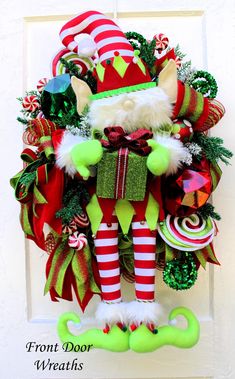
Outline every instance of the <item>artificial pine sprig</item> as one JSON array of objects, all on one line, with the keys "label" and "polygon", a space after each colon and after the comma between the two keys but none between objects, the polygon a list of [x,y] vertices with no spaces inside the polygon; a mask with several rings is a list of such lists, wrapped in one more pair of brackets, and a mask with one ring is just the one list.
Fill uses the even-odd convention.
[{"label": "artificial pine sprig", "polygon": [[216,220],[221,220],[221,216],[216,212],[215,213],[215,208],[212,204],[208,203],[207,203],[197,210],[197,211],[201,217],[205,220],[207,220],[209,216],[210,217]]},{"label": "artificial pine sprig", "polygon": [[125,34],[127,38],[130,42],[134,49],[136,49],[140,51],[140,56],[145,62],[148,66],[151,69],[155,62],[156,58],[154,54],[156,43],[155,39],[150,42],[149,42],[140,34],[136,32],[127,32]]},{"label": "artificial pine sprig", "polygon": [[233,154],[230,150],[223,146],[223,141],[224,140],[219,137],[210,137],[206,135],[203,133],[194,133],[193,139],[193,143],[194,142],[201,147],[203,152],[208,160],[213,163],[217,162],[220,160],[227,165],[231,163],[227,160],[232,158]]},{"label": "artificial pine sprig", "polygon": [[183,61],[184,57],[185,59],[186,54],[181,51],[179,44],[178,43],[174,49],[175,55],[182,61],[180,66],[177,70],[177,73],[178,79],[182,81],[182,82],[186,82],[192,77],[193,73],[192,67],[191,60],[184,62]]},{"label": "artificial pine sprig", "polygon": [[28,123],[28,119],[20,117],[17,117],[17,121],[23,124],[23,125],[27,125]]},{"label": "artificial pine sprig", "polygon": [[60,218],[62,219],[62,223],[68,225],[73,219],[75,215],[80,215],[83,211],[82,205],[88,202],[90,198],[89,194],[85,187],[81,182],[74,180],[68,183],[65,189],[65,190],[63,198],[63,208],[56,212],[56,218]]},{"label": "artificial pine sprig", "polygon": [[93,94],[97,92],[97,84],[96,80],[93,76],[91,71],[89,69],[85,75],[81,75],[80,72],[79,67],[74,64],[73,62],[69,62],[67,61],[63,58],[61,58],[60,61],[65,67],[67,72],[71,75],[73,75],[80,79],[84,80],[89,86]]}]

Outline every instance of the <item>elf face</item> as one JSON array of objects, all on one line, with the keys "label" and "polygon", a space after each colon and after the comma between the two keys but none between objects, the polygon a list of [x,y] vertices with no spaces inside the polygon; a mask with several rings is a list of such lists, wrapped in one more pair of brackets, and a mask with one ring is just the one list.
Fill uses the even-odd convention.
[{"label": "elf face", "polygon": [[113,95],[111,90],[110,95],[106,93],[105,97],[91,101],[91,92],[88,86],[83,82],[75,77],[72,78],[72,86],[77,98],[77,103],[78,113],[81,113],[86,105],[89,105],[88,119],[92,128],[102,130],[107,127],[114,126],[120,126],[128,133],[135,131],[141,128],[149,129],[156,131],[160,126],[172,124],[171,118],[172,108],[171,103],[175,101],[177,92],[177,77],[175,62],[171,60],[159,76],[159,83],[157,87],[129,92],[127,86],[127,92]]}]

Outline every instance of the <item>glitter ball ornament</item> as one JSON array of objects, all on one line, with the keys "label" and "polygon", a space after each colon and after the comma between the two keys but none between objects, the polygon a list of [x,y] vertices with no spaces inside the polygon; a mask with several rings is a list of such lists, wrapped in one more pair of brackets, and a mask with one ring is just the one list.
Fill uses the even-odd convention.
[{"label": "glitter ball ornament", "polygon": [[193,131],[192,124],[187,120],[183,119],[177,119],[173,121],[173,137],[183,142],[184,143],[190,142],[193,136]]},{"label": "glitter ball ornament", "polygon": [[209,169],[204,171],[202,169],[197,171],[192,165],[190,168],[184,169],[175,175],[167,177],[165,182],[164,189],[164,205],[168,212],[172,215],[179,216],[183,216],[190,215],[205,204],[211,194],[212,190],[212,184],[211,175]]},{"label": "glitter ball ornament", "polygon": [[68,245],[72,248],[76,249],[77,250],[81,250],[85,247],[87,246],[87,239],[85,234],[77,232],[74,232],[70,237],[69,235],[68,241]]},{"label": "glitter ball ornament", "polygon": [[22,104],[23,107],[25,111],[31,112],[35,112],[36,110],[40,108],[40,106],[39,102],[37,98],[37,96],[33,95],[29,96],[27,96],[23,99]]},{"label": "glitter ball ornament", "polygon": [[193,286],[197,279],[197,271],[196,264],[192,255],[186,253],[182,254],[181,252],[181,257],[178,259],[174,259],[166,264],[163,274],[163,279],[166,284],[171,288],[177,290],[187,290]]}]

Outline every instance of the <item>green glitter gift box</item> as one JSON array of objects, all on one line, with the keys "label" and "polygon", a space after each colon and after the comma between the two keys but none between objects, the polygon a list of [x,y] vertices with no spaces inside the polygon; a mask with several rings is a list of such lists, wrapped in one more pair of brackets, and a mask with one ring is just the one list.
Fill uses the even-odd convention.
[{"label": "green glitter gift box", "polygon": [[140,201],[144,199],[146,190],[147,170],[147,164],[146,166],[147,156],[138,155],[126,148],[119,148],[121,149],[111,152],[105,150],[102,158],[98,165],[97,176],[97,196],[105,198],[124,199],[136,201]]}]

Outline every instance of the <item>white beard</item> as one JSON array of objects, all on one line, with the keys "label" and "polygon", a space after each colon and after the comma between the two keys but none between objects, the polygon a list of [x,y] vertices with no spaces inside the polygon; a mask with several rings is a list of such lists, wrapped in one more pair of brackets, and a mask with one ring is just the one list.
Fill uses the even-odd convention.
[{"label": "white beard", "polygon": [[173,123],[170,118],[172,110],[170,102],[168,97],[161,88],[157,87],[139,91],[117,95],[108,98],[100,99],[93,101],[90,106],[88,118],[92,128],[102,130],[106,127],[111,126],[121,126],[127,132],[132,132],[141,128],[151,129],[155,131],[161,126]]}]

